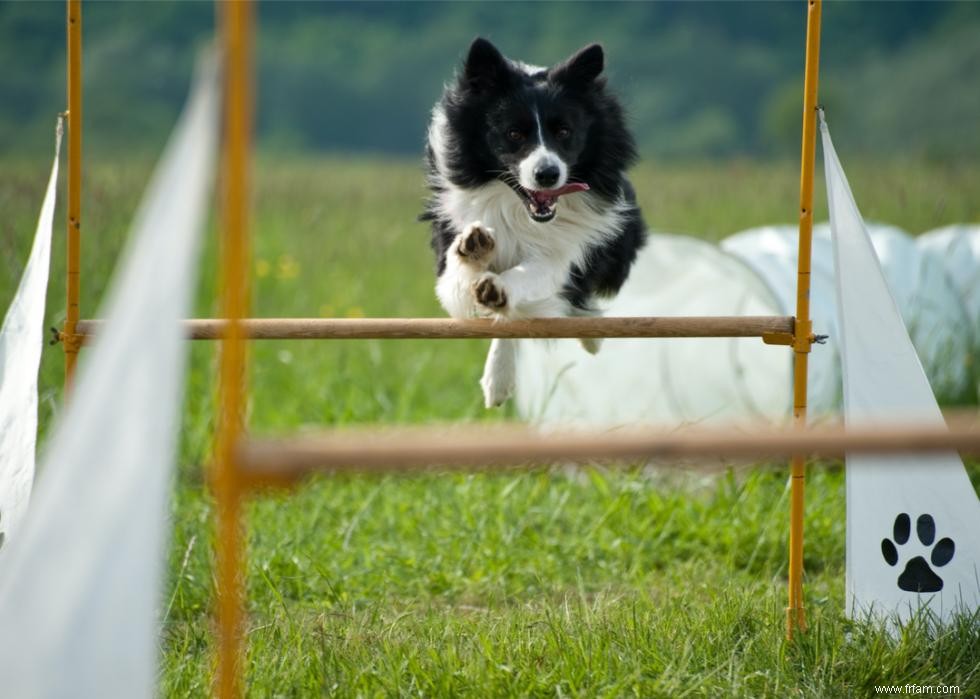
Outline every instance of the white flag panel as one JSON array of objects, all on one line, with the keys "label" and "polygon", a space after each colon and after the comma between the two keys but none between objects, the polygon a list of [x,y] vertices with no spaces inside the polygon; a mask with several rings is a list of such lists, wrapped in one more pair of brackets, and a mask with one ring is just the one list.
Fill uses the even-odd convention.
[{"label": "white flag panel", "polygon": [[[946,621],[958,610],[980,607],[980,503],[957,453],[891,456],[848,455],[847,461],[847,611],[854,616],[874,615],[905,620],[924,606]],[[830,138],[826,123],[821,120],[830,219],[834,242],[840,326],[845,419],[848,425],[913,420],[926,424],[944,424],[939,408],[886,281]]]},{"label": "white flag panel", "polygon": [[44,339],[43,330],[54,210],[55,206],[62,127],[59,120],[56,138],[55,153],[30,255],[17,290],[0,329],[0,551],[14,536],[27,507],[34,478],[38,399],[37,379]]},{"label": "white flag panel", "polygon": [[23,699],[55,697],[147,697],[155,694],[159,604],[165,563],[167,499],[175,458],[177,419],[184,378],[185,345],[178,323],[190,306],[198,244],[206,214],[215,146],[218,105],[215,69],[209,65],[198,77],[190,99],[151,182],[133,226],[130,241],[104,305],[105,329],[85,355],[66,411],[45,454],[33,502],[20,535],[9,548],[0,571],[0,675],[3,695]]}]

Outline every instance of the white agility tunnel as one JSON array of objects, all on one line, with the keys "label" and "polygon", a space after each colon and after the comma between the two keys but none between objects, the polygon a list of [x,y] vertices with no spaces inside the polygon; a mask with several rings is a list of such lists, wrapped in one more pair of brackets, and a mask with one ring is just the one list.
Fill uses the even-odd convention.
[{"label": "white agility tunnel", "polygon": [[[786,414],[791,388],[791,368],[785,347],[767,346],[758,338],[680,338],[657,341],[646,339],[607,339],[597,355],[589,355],[576,340],[521,340],[519,345],[516,405],[520,414],[534,423],[615,426],[638,422],[672,424],[777,419]],[[749,267],[712,244],[686,236],[653,234],[636,262],[626,287],[604,310],[609,316],[732,315],[781,315],[780,303],[768,286]]]},{"label": "white agility tunnel", "polygon": [[[812,243],[811,272],[810,313],[815,333],[829,336],[825,344],[813,346],[809,357],[808,380],[808,411],[814,416],[837,411],[840,401],[840,381],[839,358],[834,340],[838,335],[837,315],[834,292],[835,283],[831,242],[828,232],[815,227]],[[779,301],[778,315],[795,315],[798,260],[798,227],[789,225],[775,225],[755,228],[731,235],[720,242],[721,249],[737,258],[754,271]],[[790,387],[787,385],[784,411],[790,409]],[[785,361],[790,364],[793,358],[784,354]]]},{"label": "white agility tunnel", "polygon": [[980,400],[980,225],[953,225],[931,231],[916,238],[917,247],[925,258],[944,268],[950,282],[959,296],[968,320],[967,335],[972,342],[967,361],[972,374],[973,387],[976,396]]},{"label": "white agility tunnel", "polygon": [[916,243],[922,255],[941,263],[971,320],[971,325],[975,334],[980,334],[980,225],[952,225],[925,233],[916,239]]},{"label": "white agility tunnel", "polygon": [[[516,407],[521,418],[540,424],[587,424],[610,427],[636,422],[698,423],[764,419],[784,422],[791,414],[791,353],[753,339],[608,340],[597,356],[590,356],[573,340],[519,342]],[[619,295],[603,310],[608,316],[679,315],[795,315],[798,249],[796,226],[775,224],[730,235],[717,246],[691,237],[652,234]],[[894,225],[868,224],[868,231],[885,275],[935,393],[950,402],[970,401],[980,394],[977,360],[980,326],[980,227],[958,226],[929,233],[916,240]],[[829,224],[814,226],[811,266],[811,314],[815,333],[829,336],[825,344],[812,346],[809,363],[808,407],[812,419],[839,412],[841,405],[841,372],[833,249]]]},{"label": "white agility tunnel", "polygon": [[[923,253],[919,241],[895,226],[871,223],[867,228],[884,273],[935,391],[946,400],[957,401],[973,398],[970,357],[976,345],[965,304],[941,259]],[[837,411],[840,406],[839,322],[835,294],[835,275],[830,227],[825,223],[814,226],[813,233],[811,291],[811,315],[815,332],[829,336],[826,347],[814,347],[811,353],[809,375],[810,405],[813,413]],[[734,234],[721,242],[721,248],[735,255],[759,273],[781,301],[781,314],[795,314],[795,289],[798,252],[796,226],[783,225],[758,228]]]},{"label": "white agility tunnel", "polygon": [[887,282],[901,313],[934,392],[946,401],[960,401],[973,391],[969,358],[974,345],[969,320],[963,301],[947,273],[945,265],[933,256],[923,255],[915,239],[896,227],[871,224],[867,228]]}]

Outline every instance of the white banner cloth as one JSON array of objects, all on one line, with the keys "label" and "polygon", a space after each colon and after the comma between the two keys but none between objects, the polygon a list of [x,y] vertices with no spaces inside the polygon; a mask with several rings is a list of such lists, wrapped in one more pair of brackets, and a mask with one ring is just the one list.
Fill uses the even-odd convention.
[{"label": "white banner cloth", "polygon": [[56,135],[55,153],[31,251],[17,290],[0,329],[0,549],[14,536],[27,507],[34,478],[38,399],[37,379],[43,345],[43,330],[60,149],[63,125],[59,118]]},{"label": "white banner cloth", "polygon": [[[956,612],[980,607],[980,503],[957,453],[891,456],[847,455],[847,509],[846,572],[847,612],[858,619],[870,614],[891,620],[907,621],[918,609],[926,607],[944,622]],[[902,419],[943,426],[944,420],[886,281],[835,151],[825,121],[821,120],[828,201],[834,245],[840,322],[845,422],[865,425]]]},{"label": "white banner cloth", "polygon": [[178,321],[190,307],[199,240],[207,209],[216,139],[218,93],[214,65],[207,66],[196,79],[189,102],[161,159],[133,224],[130,240],[103,308],[107,324],[87,354],[66,411],[43,458],[33,501],[18,538],[12,541],[0,572],[0,694],[21,699],[65,697],[148,697],[155,694],[159,607],[166,554],[168,493],[175,460],[176,434],[186,351]]}]

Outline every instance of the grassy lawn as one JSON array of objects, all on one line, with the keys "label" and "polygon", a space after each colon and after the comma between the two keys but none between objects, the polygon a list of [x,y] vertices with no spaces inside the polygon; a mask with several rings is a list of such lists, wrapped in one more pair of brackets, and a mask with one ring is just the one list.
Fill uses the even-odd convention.
[{"label": "grassy lawn", "polygon": [[[358,696],[873,696],[875,684],[959,685],[963,695],[980,693],[980,618],[938,631],[923,620],[895,639],[874,627],[844,618],[844,476],[839,464],[814,470],[808,483],[806,590],[811,631],[792,644],[783,639],[788,508],[785,468],[730,469],[712,476],[599,468],[497,476],[317,479],[293,492],[254,498],[248,513],[248,695],[257,697]],[[256,226],[253,251],[254,313],[261,316],[442,316],[432,292],[433,268],[426,227],[414,221],[425,194],[415,164],[339,159],[299,161],[265,158],[256,165]],[[512,412],[483,410],[478,385],[486,341],[354,341],[350,342],[266,342],[252,344],[248,422],[254,433],[269,434],[347,424],[511,420]],[[194,343],[183,417],[182,443],[172,509],[174,529],[165,597],[161,678],[163,696],[203,696],[212,678],[212,506],[204,479],[214,418],[215,346]],[[634,177],[651,228],[717,239],[750,226],[794,220],[798,184],[795,164],[733,163],[640,168]],[[947,223],[980,220],[980,172],[927,163],[876,165],[856,163],[847,170],[865,216],[919,232]],[[91,163],[84,196],[83,317],[95,310],[148,174],[148,163]],[[44,184],[44,163],[10,164],[0,170],[0,307],[5,309],[27,253]],[[48,428],[60,402],[61,352],[57,346],[46,351],[42,369],[42,431]],[[211,235],[202,267],[197,314],[216,314],[215,244]],[[46,325],[62,324],[64,244],[57,234]],[[827,217],[818,184],[817,219]]]}]

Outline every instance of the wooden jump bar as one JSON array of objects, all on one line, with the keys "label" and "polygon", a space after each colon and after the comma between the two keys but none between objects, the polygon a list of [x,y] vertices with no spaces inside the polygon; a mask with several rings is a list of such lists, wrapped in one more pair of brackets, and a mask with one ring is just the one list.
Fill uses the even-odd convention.
[{"label": "wooden jump bar", "polygon": [[917,453],[945,451],[980,454],[980,428],[973,422],[961,421],[946,428],[900,423],[867,428],[817,427],[801,431],[794,429],[772,429],[748,432],[696,429],[669,432],[655,429],[635,429],[610,432],[540,432],[524,427],[496,426],[462,429],[409,428],[386,431],[349,431],[284,439],[246,440],[240,447],[242,475],[251,486],[289,485],[314,472],[389,474],[436,470],[476,471],[502,467],[527,467],[544,463],[721,457],[731,459],[787,457],[798,453],[838,458],[848,452],[881,453]]},{"label": "wooden jump bar", "polygon": [[[510,338],[612,338],[695,337],[762,337],[766,335],[793,334],[794,322],[793,316],[705,316],[701,317],[634,317],[548,318],[506,321],[483,319],[461,320],[446,318],[251,318],[243,322],[246,338],[256,340],[311,339],[419,339]],[[184,321],[189,340],[219,340],[226,334],[227,321],[222,319],[195,319]],[[77,323],[77,334],[84,338],[97,333],[102,321],[84,320]]]}]

